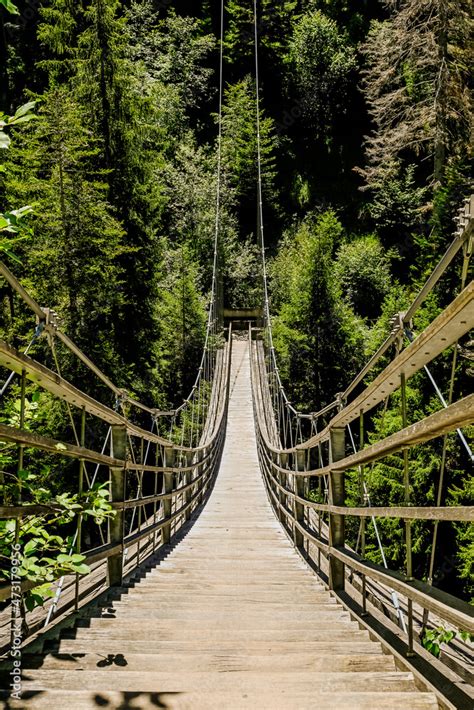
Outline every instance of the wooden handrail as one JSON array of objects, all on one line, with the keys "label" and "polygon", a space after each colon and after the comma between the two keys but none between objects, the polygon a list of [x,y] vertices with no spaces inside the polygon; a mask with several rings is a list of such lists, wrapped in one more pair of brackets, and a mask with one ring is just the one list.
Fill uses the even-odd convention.
[{"label": "wooden handrail", "polygon": [[346,548],[340,548],[330,545],[329,541],[320,539],[317,534],[306,526],[296,522],[293,511],[281,504],[271,487],[267,486],[274,506],[278,509],[297,526],[302,535],[328,557],[333,556],[355,571],[390,587],[441,618],[453,624],[458,628],[470,632],[474,632],[474,608],[469,604],[448,593],[442,591],[418,580],[407,580],[405,576],[398,572],[387,569],[361,558]]},{"label": "wooden handrail", "polygon": [[[155,507],[154,521],[143,529],[133,530],[119,540],[112,540],[92,550],[84,551],[86,562],[92,564],[105,560],[114,567],[113,561],[123,556],[124,547],[152,538],[159,532],[186,518],[192,510],[202,499],[204,493],[216,471],[223,445],[229,393],[232,333],[230,328],[228,340],[216,371],[207,420],[199,446],[193,448],[180,446],[143,430],[79,390],[55,373],[31,359],[27,358],[0,341],[0,363],[17,371],[24,372],[45,389],[116,427],[126,434],[138,437],[184,456],[183,465],[164,466],[154,466],[101,454],[83,447],[65,443],[22,429],[0,424],[0,440],[19,444],[27,448],[39,449],[55,455],[89,462],[107,467],[122,479],[131,470],[166,476],[173,480],[183,475],[185,483],[177,481],[171,490],[142,498],[112,501],[112,508],[120,513],[135,508],[141,509],[151,504]],[[57,508],[53,503],[42,505],[28,504],[0,507],[0,515],[5,518],[16,519],[33,515],[48,515],[56,512]],[[177,511],[156,519],[156,504],[181,498],[184,502]],[[0,585],[0,602],[9,599],[11,592],[11,584]],[[34,588],[39,583],[26,580],[22,584],[22,590],[26,592]],[[57,578],[64,576],[58,572]],[[191,476],[196,471],[199,475]]]},{"label": "wooden handrail", "polygon": [[387,518],[408,521],[415,520],[474,521],[474,506],[346,506],[330,499],[329,503],[319,503],[308,500],[299,482],[312,477],[340,475],[348,469],[363,465],[437,437],[474,422],[474,395],[470,395],[352,455],[343,457],[317,469],[298,465],[298,457],[304,454],[304,464],[310,450],[330,438],[332,431],[342,431],[363,408],[367,411],[385,398],[384,384],[395,389],[396,377],[409,366],[416,372],[472,327],[474,316],[474,291],[472,282],[433,323],[427,327],[420,337],[396,358],[356,400],[338,413],[325,430],[301,446],[285,449],[272,442],[267,428],[266,399],[264,392],[268,387],[266,372],[262,372],[257,343],[250,340],[252,387],[260,463],[269,498],[279,517],[286,525],[296,544],[302,547],[305,540],[311,542],[329,560],[330,568],[343,573],[344,565],[363,576],[385,585],[406,596],[409,600],[463,630],[474,632],[474,610],[471,605],[423,582],[409,579],[403,574],[386,569],[361,558],[346,547],[335,542],[334,532],[326,541],[306,524],[300,509],[312,509],[333,518]]}]

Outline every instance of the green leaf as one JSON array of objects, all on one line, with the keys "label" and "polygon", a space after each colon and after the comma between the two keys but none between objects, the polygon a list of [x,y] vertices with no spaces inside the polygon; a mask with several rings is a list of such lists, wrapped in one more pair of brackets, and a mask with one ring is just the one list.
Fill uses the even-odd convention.
[{"label": "green leaf", "polygon": [[71,559],[70,555],[64,554],[60,554],[59,556],[58,554],[57,561],[60,565],[61,564],[65,563],[68,564],[70,563]]},{"label": "green leaf", "polygon": [[9,136],[2,131],[0,131],[0,149],[8,149],[11,143],[11,140]]},{"label": "green leaf", "polygon": [[35,476],[29,472],[25,470],[20,470],[18,473],[18,477],[21,481],[25,481],[30,480],[35,478]]},{"label": "green leaf", "polygon": [[43,598],[31,592],[25,597],[25,606],[29,612],[33,611],[37,606],[43,606],[44,602]]},{"label": "green leaf", "polygon": [[14,118],[11,120],[10,125],[15,124],[15,125],[29,121],[36,118],[36,116],[34,115],[26,115],[19,118],[18,119]]},{"label": "green leaf", "polygon": [[25,104],[18,108],[13,117],[13,120],[18,121],[16,120],[25,116],[35,107],[36,103],[37,102],[33,101]]},{"label": "green leaf", "polygon": [[73,563],[81,563],[86,559],[85,556],[77,553],[78,554],[73,554],[70,558]]},{"label": "green leaf", "polygon": [[38,546],[38,540],[31,540],[25,545],[24,550],[24,555],[28,555],[34,551],[35,551]]},{"label": "green leaf", "polygon": [[27,205],[15,210],[13,210],[8,214],[12,215],[18,219],[20,219],[25,216],[32,213],[34,209],[32,205]]},{"label": "green leaf", "polygon": [[7,11],[11,14],[19,15],[20,14],[18,9],[14,3],[10,0],[0,0],[0,6],[1,6],[5,7]]},{"label": "green leaf", "polygon": [[83,564],[79,565],[74,565],[73,568],[76,573],[81,575],[85,575],[90,573],[90,569],[87,565]]}]

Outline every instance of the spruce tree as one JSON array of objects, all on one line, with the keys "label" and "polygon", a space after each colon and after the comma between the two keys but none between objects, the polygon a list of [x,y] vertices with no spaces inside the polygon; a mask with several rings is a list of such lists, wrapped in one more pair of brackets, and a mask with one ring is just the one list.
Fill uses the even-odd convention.
[{"label": "spruce tree", "polygon": [[65,87],[51,89],[43,95],[37,119],[22,130],[22,140],[14,141],[5,186],[7,198],[12,205],[23,199],[35,205],[34,234],[20,255],[32,280],[31,287],[40,302],[53,308],[62,316],[64,329],[100,363],[114,360],[113,348],[105,344],[115,340],[114,310],[121,301],[122,272],[118,259],[125,252],[123,230],[107,200],[107,184],[97,166],[100,143],[86,127],[85,112]]},{"label": "spruce tree", "polygon": [[399,162],[429,160],[426,178],[438,186],[443,183],[447,167],[462,160],[469,151],[471,108],[469,89],[469,67],[473,63],[472,44],[469,40],[470,15],[468,4],[463,0],[401,0],[386,0],[385,4],[390,12],[389,20],[374,23],[364,50],[367,63],[364,86],[375,130],[367,139],[367,166],[364,173],[368,186],[377,186],[392,167]]}]

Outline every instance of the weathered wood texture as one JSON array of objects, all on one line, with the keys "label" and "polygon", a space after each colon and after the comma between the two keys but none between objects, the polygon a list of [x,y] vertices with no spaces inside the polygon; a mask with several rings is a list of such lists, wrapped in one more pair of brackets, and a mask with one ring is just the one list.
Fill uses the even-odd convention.
[{"label": "weathered wood texture", "polygon": [[224,709],[349,708],[434,710],[438,705],[434,694],[418,691],[412,674],[396,670],[394,659],[357,624],[305,565],[273,514],[259,471],[251,397],[248,342],[234,342],[228,431],[220,473],[208,503],[182,542],[138,584],[124,590],[120,598],[61,638],[55,652],[24,658],[22,708],[66,707],[71,710],[102,707]]}]

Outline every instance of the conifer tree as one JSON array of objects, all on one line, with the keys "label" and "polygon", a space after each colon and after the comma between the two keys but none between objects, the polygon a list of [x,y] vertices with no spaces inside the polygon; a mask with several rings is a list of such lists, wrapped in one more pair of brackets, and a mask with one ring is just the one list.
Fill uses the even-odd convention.
[{"label": "conifer tree", "polygon": [[[257,144],[256,121],[256,104],[255,85],[249,76],[242,81],[228,87],[225,94],[222,125],[223,129],[222,149],[224,170],[229,184],[233,189],[239,204],[238,213],[243,222],[244,236],[255,227],[255,216],[257,188]],[[274,132],[273,122],[260,108],[260,126],[263,194],[266,208],[277,208],[277,197],[275,185],[275,151],[277,144],[277,138]]]},{"label": "conifer tree", "polygon": [[275,343],[285,382],[290,384],[295,403],[307,409],[315,411],[332,401],[337,393],[358,369],[362,359],[363,328],[349,307],[342,302],[334,268],[334,250],[342,235],[342,227],[333,212],[329,211],[315,219],[310,217],[300,225],[293,238],[285,241],[273,265],[273,293],[279,306],[275,323]]},{"label": "conifer tree", "polygon": [[101,363],[113,356],[113,350],[104,344],[114,340],[115,332],[113,313],[121,299],[120,288],[122,273],[118,260],[124,249],[124,232],[106,198],[107,186],[96,166],[100,143],[85,126],[85,113],[65,87],[51,89],[43,95],[37,119],[23,129],[22,141],[15,141],[11,151],[11,160],[6,180],[6,196],[12,205],[23,199],[35,205],[34,234],[21,255],[29,274],[34,274],[33,287],[39,301],[56,309],[63,319],[67,332]]},{"label": "conifer tree", "polygon": [[468,4],[463,0],[386,0],[385,4],[390,12],[389,20],[374,23],[364,49],[367,63],[364,86],[374,125],[374,131],[367,139],[367,166],[364,173],[368,186],[377,186],[384,179],[384,175],[400,162],[429,160],[426,176],[439,186],[443,182],[447,166],[460,162],[469,151],[471,116],[471,104],[469,90],[469,69],[473,61],[472,44],[470,40],[470,16]]},{"label": "conifer tree", "polygon": [[[269,62],[276,59],[281,61],[286,52],[291,32],[292,20],[297,10],[298,4],[296,0],[284,0],[277,3],[272,0],[261,0],[258,5],[257,31],[262,52]],[[253,0],[230,0],[227,6],[228,24],[225,40],[226,49],[228,60],[232,63],[241,63],[253,60],[254,52],[254,5]]]}]

